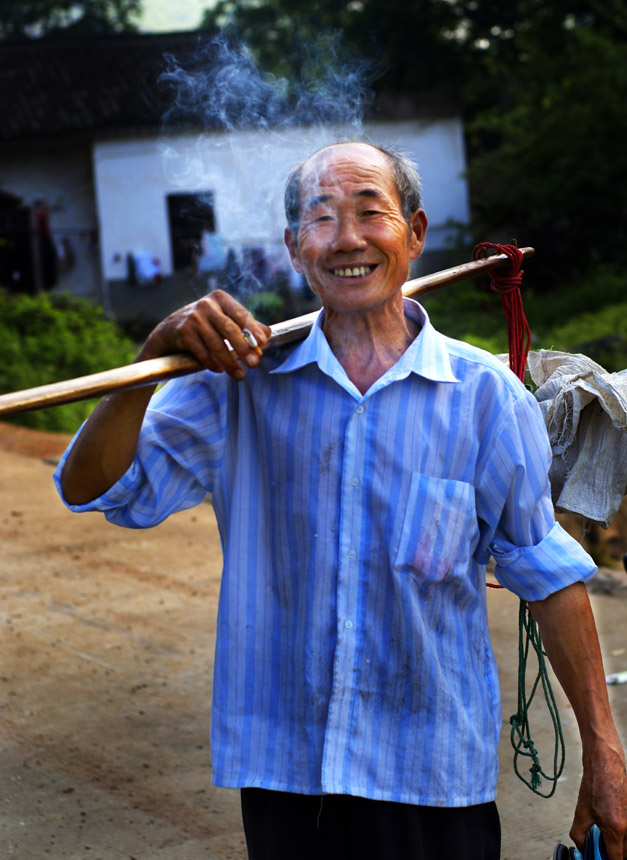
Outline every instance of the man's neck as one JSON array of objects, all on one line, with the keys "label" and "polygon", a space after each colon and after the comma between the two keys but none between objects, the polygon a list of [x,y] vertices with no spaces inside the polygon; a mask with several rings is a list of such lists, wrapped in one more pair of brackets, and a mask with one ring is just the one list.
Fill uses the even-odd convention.
[{"label": "man's neck", "polygon": [[362,394],[391,367],[398,361],[420,331],[419,323],[405,315],[402,301],[392,306],[383,306],[370,311],[339,311],[325,307],[323,330],[331,349],[351,380]]}]

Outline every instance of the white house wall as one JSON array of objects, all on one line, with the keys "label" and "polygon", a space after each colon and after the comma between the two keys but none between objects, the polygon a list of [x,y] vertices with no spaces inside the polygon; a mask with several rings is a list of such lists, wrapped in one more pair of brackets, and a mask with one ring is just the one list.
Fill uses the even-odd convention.
[{"label": "white house wall", "polygon": [[[145,251],[159,260],[164,276],[173,273],[166,199],[168,194],[212,191],[216,216],[216,229],[226,248],[262,245],[281,254],[284,220],[282,198],[284,182],[289,170],[320,146],[346,134],[340,129],[315,130],[308,128],[277,132],[248,132],[177,137],[159,141],[149,139],[99,142],[94,147],[94,177],[100,233],[103,278],[113,281],[127,277],[127,254]],[[458,118],[365,125],[364,136],[373,142],[399,147],[417,160],[424,185],[424,205],[429,216],[428,251],[444,249],[451,231],[446,225],[451,220],[467,223],[469,214],[462,127]]]},{"label": "white house wall", "polygon": [[[100,259],[92,173],[90,144],[64,144],[22,145],[4,146],[0,158],[0,191],[9,193],[21,199],[23,206],[32,206],[38,201],[42,201],[49,207],[51,232],[59,257],[59,289],[100,301],[101,288]],[[69,259],[63,258],[70,249]]]}]

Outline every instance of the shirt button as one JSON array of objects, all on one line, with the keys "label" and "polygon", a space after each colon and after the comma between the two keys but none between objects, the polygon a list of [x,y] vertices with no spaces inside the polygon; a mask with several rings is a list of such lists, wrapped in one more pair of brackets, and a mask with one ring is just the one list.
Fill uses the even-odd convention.
[{"label": "shirt button", "polygon": [[351,485],[354,486],[358,486],[360,482],[358,477],[353,477],[351,480]]},{"label": "shirt button", "polygon": [[355,410],[357,414],[362,414],[364,411],[364,407],[363,405],[359,405]]},{"label": "shirt button", "polygon": [[352,559],[356,558],[357,554],[357,552],[353,549],[348,552],[348,557]]},{"label": "shirt button", "polygon": [[349,620],[345,622],[345,628],[348,629],[352,629],[353,627],[353,622]]}]

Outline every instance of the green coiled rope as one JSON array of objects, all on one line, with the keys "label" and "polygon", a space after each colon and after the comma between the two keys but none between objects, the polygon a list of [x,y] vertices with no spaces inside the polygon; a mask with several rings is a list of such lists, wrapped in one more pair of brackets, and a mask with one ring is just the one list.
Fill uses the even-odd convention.
[{"label": "green coiled rope", "polygon": [[[519,639],[518,692],[517,711],[510,719],[511,730],[510,737],[514,752],[514,772],[535,794],[548,799],[554,794],[558,780],[563,771],[565,760],[565,744],[557,705],[550,681],[540,633],[536,623],[525,601],[521,600],[519,607]],[[529,711],[540,684],[542,688],[553,725],[555,739],[552,774],[545,773],[541,766],[536,747],[531,737],[529,722]],[[526,671],[531,648],[535,652],[538,664],[538,674],[527,696]],[[524,759],[530,760],[529,777],[521,772]],[[550,784],[548,792],[540,790],[543,780]]]}]

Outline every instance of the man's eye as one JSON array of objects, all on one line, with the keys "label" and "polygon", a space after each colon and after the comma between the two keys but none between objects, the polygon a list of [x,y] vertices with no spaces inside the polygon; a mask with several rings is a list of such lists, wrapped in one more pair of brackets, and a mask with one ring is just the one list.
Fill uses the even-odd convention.
[{"label": "man's eye", "polygon": [[315,222],[324,222],[333,220],[331,215],[321,215],[315,218]]}]

